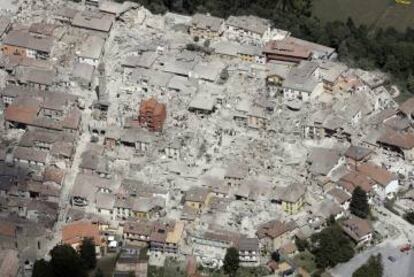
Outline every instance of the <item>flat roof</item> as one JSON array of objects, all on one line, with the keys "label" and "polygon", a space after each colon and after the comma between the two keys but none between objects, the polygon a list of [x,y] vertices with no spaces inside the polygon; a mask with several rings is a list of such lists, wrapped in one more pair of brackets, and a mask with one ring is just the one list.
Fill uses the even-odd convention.
[{"label": "flat roof", "polygon": [[98,12],[90,12],[86,11],[84,12],[80,12],[75,15],[71,24],[76,27],[88,29],[98,31],[105,32],[109,32],[115,19],[115,16]]}]

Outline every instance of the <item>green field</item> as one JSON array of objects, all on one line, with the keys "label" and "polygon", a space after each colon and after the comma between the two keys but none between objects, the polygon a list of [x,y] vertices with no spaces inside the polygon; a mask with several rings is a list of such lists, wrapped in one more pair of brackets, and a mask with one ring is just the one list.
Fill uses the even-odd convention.
[{"label": "green field", "polygon": [[403,31],[408,27],[414,28],[414,1],[410,6],[394,4],[394,0],[314,0],[313,9],[313,14],[324,22],[337,20],[341,20],[345,21],[348,17],[352,17],[357,24],[364,24],[373,27],[387,27],[392,26],[397,29]]}]

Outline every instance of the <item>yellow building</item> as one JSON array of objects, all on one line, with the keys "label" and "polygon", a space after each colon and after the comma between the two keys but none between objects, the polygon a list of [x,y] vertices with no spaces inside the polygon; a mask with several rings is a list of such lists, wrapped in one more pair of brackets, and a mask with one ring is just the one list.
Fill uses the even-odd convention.
[{"label": "yellow building", "polygon": [[209,191],[207,189],[201,188],[192,188],[185,193],[184,202],[185,205],[198,210],[202,209],[207,203]]},{"label": "yellow building", "polygon": [[287,213],[291,215],[298,213],[303,207],[304,206],[305,192],[305,185],[299,184],[294,184],[282,189],[280,196],[280,202],[281,200],[283,210]]},{"label": "yellow building", "polygon": [[151,198],[138,198],[134,200],[131,211],[132,215],[137,218],[142,219],[147,219],[151,218],[154,214],[160,213],[160,212],[165,206],[165,200],[162,198],[158,197],[155,197]]}]

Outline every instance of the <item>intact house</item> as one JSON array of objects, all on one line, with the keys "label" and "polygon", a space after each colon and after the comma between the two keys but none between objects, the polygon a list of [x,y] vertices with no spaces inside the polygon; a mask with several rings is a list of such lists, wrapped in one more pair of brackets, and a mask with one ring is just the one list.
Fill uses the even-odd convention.
[{"label": "intact house", "polygon": [[154,227],[153,222],[147,221],[127,221],[124,223],[123,232],[123,238],[131,242],[144,242],[148,243],[150,240],[150,236],[152,231]]},{"label": "intact house", "polygon": [[293,232],[297,227],[296,223],[292,221],[287,222],[283,222],[279,220],[272,220],[258,226],[257,229],[256,234],[260,241],[262,246],[266,249],[271,252],[278,249],[282,245],[287,241],[290,241],[293,236]]},{"label": "intact house", "polygon": [[43,69],[32,67],[26,67],[18,66],[15,70],[15,76],[10,76],[8,80],[8,84],[15,84],[23,86],[32,87],[36,89],[44,90],[48,90],[55,82],[56,72],[53,70],[47,69]]},{"label": "intact house", "polygon": [[254,43],[260,44],[265,33],[269,31],[270,27],[270,22],[265,19],[249,15],[251,16],[231,16],[226,20],[225,25],[225,35],[227,38],[243,42],[247,41],[251,41]]},{"label": "intact house", "polygon": [[108,179],[111,178],[111,175],[109,167],[109,162],[103,155],[103,151],[99,149],[94,149],[96,150],[91,150],[85,151],[81,156],[81,161],[79,165],[79,168],[82,173],[93,175]]},{"label": "intact house", "polygon": [[377,142],[379,146],[393,154],[404,157],[406,161],[414,162],[414,133],[410,132],[403,133],[388,128],[377,138]]},{"label": "intact house", "polygon": [[296,43],[289,38],[282,40],[273,40],[268,42],[264,45],[263,52],[266,57],[266,62],[273,61],[282,61],[298,63],[304,60],[310,60],[312,55],[311,51],[307,48]]},{"label": "intact house", "polygon": [[116,198],[114,194],[110,193],[108,193],[100,192],[96,194],[95,201],[95,208],[98,214],[112,218],[110,219],[114,218],[115,198]]},{"label": "intact house", "polygon": [[184,201],[184,205],[191,207],[195,209],[200,210],[207,205],[209,190],[204,188],[193,187],[186,191],[183,199]]},{"label": "intact house", "polygon": [[38,59],[48,59],[52,50],[53,44],[53,37],[48,36],[46,37],[39,36],[22,30],[15,30],[9,32],[2,42],[2,47],[1,47],[3,54],[10,56],[14,55],[31,58]]},{"label": "intact house", "polygon": [[372,155],[373,151],[371,149],[364,147],[355,145],[351,145],[346,151],[344,154],[346,160],[349,167],[356,169],[357,166],[369,160]]},{"label": "intact house", "polygon": [[369,178],[365,175],[357,171],[351,170],[352,171],[348,171],[341,177],[339,179],[336,183],[338,188],[342,189],[351,194],[352,194],[355,188],[359,186],[360,188],[366,192],[369,198],[371,198],[374,194],[376,186],[376,182]]},{"label": "intact house", "polygon": [[216,17],[202,14],[195,14],[192,18],[190,28],[190,35],[195,38],[196,37],[203,39],[212,39],[220,36],[223,32],[224,20],[221,18]]},{"label": "intact house", "polygon": [[345,211],[349,209],[350,202],[351,202],[352,195],[344,190],[339,188],[335,188],[337,187],[333,188],[326,193],[327,198],[332,200],[342,207]]},{"label": "intact house", "polygon": [[88,221],[78,221],[62,226],[62,244],[67,244],[74,248],[74,249],[78,251],[80,246],[84,238],[89,238],[93,240],[95,244],[95,252],[99,257],[101,254],[101,247],[103,246],[103,242],[100,233],[99,229],[99,225],[93,223]]},{"label": "intact house", "polygon": [[98,66],[101,56],[102,56],[105,43],[105,39],[102,38],[98,36],[89,35],[87,39],[83,41],[80,49],[77,53],[77,59],[79,63],[85,63],[94,66],[95,68]]},{"label": "intact house", "polygon": [[251,238],[241,237],[238,243],[237,248],[239,251],[239,258],[242,265],[259,265],[260,263],[260,258],[261,254],[260,249],[260,243],[259,239],[255,238]]},{"label": "intact house", "polygon": [[134,242],[140,242],[149,244],[150,250],[152,252],[174,254],[178,253],[178,249],[184,232],[184,222],[180,221],[149,221],[143,220],[136,222],[125,222],[123,230],[123,237],[129,241]]},{"label": "intact house", "polygon": [[296,67],[292,68],[290,72],[282,84],[282,87],[284,100],[289,101],[299,100],[304,102],[309,101],[312,94],[322,90],[323,88],[322,83],[319,79],[319,68],[317,63],[306,61],[301,63]]},{"label": "intact house", "polygon": [[15,162],[36,166],[45,166],[48,162],[49,158],[48,153],[40,150],[36,150],[28,147],[23,147],[17,146],[14,151],[13,153],[14,159]]},{"label": "intact house", "polygon": [[96,176],[84,174],[78,174],[75,180],[73,188],[70,195],[70,199],[71,205],[76,206],[82,207],[89,206],[95,203],[97,193],[105,193],[109,194],[113,192],[115,188],[115,181],[113,180],[102,178]]},{"label": "intact house", "polygon": [[397,176],[389,171],[379,166],[372,163],[365,163],[359,165],[356,169],[359,173],[363,174],[374,181],[375,181],[376,185],[374,189],[376,194],[383,200],[387,198],[392,198],[398,193],[399,189],[399,181]]},{"label": "intact house", "polygon": [[304,185],[297,183],[296,183],[280,189],[280,194],[278,197],[282,204],[283,211],[290,215],[296,214],[303,208],[305,201],[305,195],[306,189]]},{"label": "intact house", "polygon": [[157,222],[153,231],[150,237],[150,252],[158,252],[170,254],[177,254],[184,232],[184,226],[185,228],[184,222],[180,221],[169,221],[165,222]]},{"label": "intact house", "polygon": [[364,244],[372,240],[373,236],[374,230],[369,221],[355,216],[351,216],[350,218],[346,220],[341,223],[341,226],[344,232],[358,245]]}]

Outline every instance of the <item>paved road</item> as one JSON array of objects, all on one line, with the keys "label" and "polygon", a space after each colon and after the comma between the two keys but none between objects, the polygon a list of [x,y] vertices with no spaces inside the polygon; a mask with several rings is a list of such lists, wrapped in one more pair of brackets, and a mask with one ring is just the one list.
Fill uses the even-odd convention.
[{"label": "paved road", "polygon": [[[408,242],[414,242],[414,226],[411,225],[399,216],[382,207],[378,207],[376,208],[387,216],[379,216],[378,220],[396,227],[400,232],[398,236],[389,238],[380,244],[374,247],[364,251],[357,255],[346,264],[340,264],[330,271],[334,277],[351,277],[353,272],[363,264],[364,264],[371,255],[375,255],[381,253],[383,258],[384,272],[384,277],[392,277],[396,276],[401,277],[414,277],[414,251],[412,250],[408,253],[401,253],[399,250],[400,246]],[[392,256],[397,260],[395,262],[391,262],[387,257]]]},{"label": "paved road", "polygon": [[[410,277],[414,276],[414,251],[412,250],[408,253],[401,253],[399,250],[399,246],[406,242],[406,240],[402,235],[399,238],[392,241],[387,241],[361,253],[357,255],[352,259],[348,263],[339,265],[330,271],[334,277],[351,277],[353,272],[368,260],[371,255],[382,254],[384,269],[384,273],[383,277]],[[392,255],[396,260],[392,262],[387,258]]]}]

